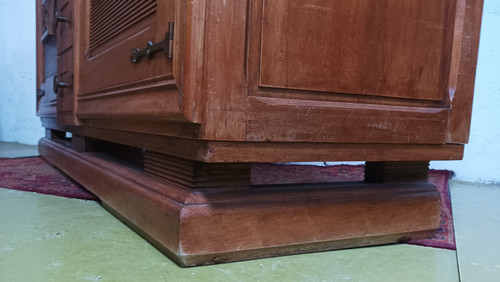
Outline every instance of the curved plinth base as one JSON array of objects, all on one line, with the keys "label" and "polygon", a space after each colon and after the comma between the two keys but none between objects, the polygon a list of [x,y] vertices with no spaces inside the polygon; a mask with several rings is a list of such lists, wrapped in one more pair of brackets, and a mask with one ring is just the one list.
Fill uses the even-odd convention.
[{"label": "curved plinth base", "polygon": [[146,172],[142,168],[133,166],[103,154],[92,152],[78,152],[58,141],[44,138],[39,141],[39,154],[98,196],[106,207],[157,247],[182,266],[191,266],[274,256],[390,243],[431,236],[439,226],[440,214],[440,197],[435,187],[424,181],[411,181],[382,184],[350,183],[294,184],[262,186],[252,186],[230,190],[231,185],[218,188],[190,188]]}]

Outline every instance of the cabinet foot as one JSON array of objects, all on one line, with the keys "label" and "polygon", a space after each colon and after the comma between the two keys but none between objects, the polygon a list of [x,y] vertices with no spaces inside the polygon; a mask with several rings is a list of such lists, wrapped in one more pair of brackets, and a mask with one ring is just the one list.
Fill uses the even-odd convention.
[{"label": "cabinet foot", "polygon": [[[249,165],[242,164],[226,168],[234,172],[228,176],[230,185],[221,185],[224,178],[217,169],[217,164],[206,167],[199,163],[171,159],[167,156],[145,153],[146,170],[118,158],[107,157],[99,152],[80,152],[54,140],[44,138],[38,143],[41,155],[102,199],[103,205],[180,265],[191,266],[344,248],[391,243],[430,236],[439,227],[440,215],[440,197],[435,187],[425,181],[412,181],[380,183],[337,183],[291,184],[251,186],[245,184],[249,176],[246,172]],[[173,163],[167,169],[183,165],[185,170],[177,172],[188,176],[188,185],[181,185],[168,176],[152,173],[166,163]],[[207,178],[201,177],[205,171],[212,175]],[[194,174],[185,173],[194,169]],[[241,172],[241,177],[234,177]]]}]

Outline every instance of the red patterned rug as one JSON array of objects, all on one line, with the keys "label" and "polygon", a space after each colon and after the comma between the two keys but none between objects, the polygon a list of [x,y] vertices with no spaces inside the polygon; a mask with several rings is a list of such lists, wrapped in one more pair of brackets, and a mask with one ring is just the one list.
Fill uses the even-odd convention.
[{"label": "red patterned rug", "polygon": [[98,198],[89,191],[67,177],[59,170],[52,166],[40,157],[31,157],[27,158],[5,159],[0,159],[0,187],[12,189],[66,197],[89,200],[95,200]]},{"label": "red patterned rug", "polygon": [[[93,194],[66,176],[60,171],[49,164],[40,157],[32,157],[28,158],[8,159],[0,159],[0,187],[18,190],[89,200],[98,200]],[[364,165],[359,165],[354,166],[348,165],[327,166],[323,167],[302,165],[257,164],[252,167],[252,184],[302,183],[329,182],[362,181],[364,176]],[[448,181],[452,175],[452,172],[431,170],[429,174],[429,182],[435,185],[441,194],[442,201],[441,218],[441,225],[434,238],[407,242],[410,244],[456,250]]]}]

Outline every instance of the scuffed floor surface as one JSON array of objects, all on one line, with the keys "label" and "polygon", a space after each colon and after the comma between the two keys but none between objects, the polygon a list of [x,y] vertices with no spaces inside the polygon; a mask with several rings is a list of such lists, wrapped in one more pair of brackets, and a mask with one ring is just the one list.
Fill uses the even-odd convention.
[{"label": "scuffed floor surface", "polygon": [[189,268],[180,268],[105,210],[96,202],[72,199],[4,189],[0,189],[0,281],[202,281],[395,281],[459,281],[456,256],[454,251],[406,245],[394,245],[308,254],[257,260],[219,265]]},{"label": "scuffed floor surface", "polygon": [[458,258],[462,282],[474,282],[479,281],[500,282],[500,185],[483,185],[459,182],[451,182],[451,191],[455,228]]},{"label": "scuffed floor surface", "polygon": [[37,146],[29,145],[22,144],[13,142],[0,142],[0,158],[15,158],[26,157],[37,156],[39,155]]}]

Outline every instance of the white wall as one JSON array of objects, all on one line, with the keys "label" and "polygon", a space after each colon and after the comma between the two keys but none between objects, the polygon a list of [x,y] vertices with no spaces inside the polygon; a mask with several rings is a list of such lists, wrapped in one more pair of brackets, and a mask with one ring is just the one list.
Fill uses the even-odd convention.
[{"label": "white wall", "polygon": [[500,0],[485,0],[478,63],[476,76],[475,93],[473,106],[472,119],[469,144],[465,148],[465,153],[463,161],[437,162],[431,162],[431,168],[448,169],[453,170],[456,174],[455,179],[476,182],[500,182]]},{"label": "white wall", "polygon": [[0,96],[0,141],[18,142],[26,144],[36,144],[44,132],[39,119],[35,114],[36,108],[36,103],[35,34],[35,0],[0,0]]},{"label": "white wall", "polygon": [[[15,141],[27,144],[35,144],[43,134],[39,119],[35,115],[35,95],[36,91],[35,78],[35,0],[0,0],[0,48],[3,57],[0,61],[0,141]],[[438,162],[431,162],[431,168],[448,169],[456,171],[456,179],[477,182],[500,182],[500,125],[499,114],[500,108],[500,0],[485,0],[481,40],[476,82],[476,90],[473,110],[470,143],[466,146],[464,161]]]}]

